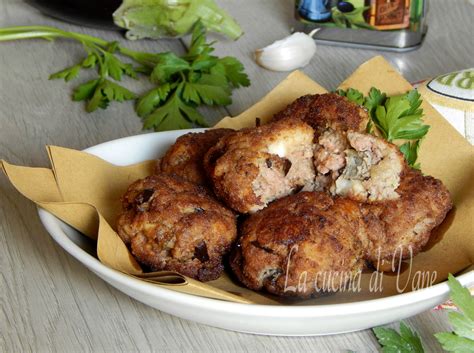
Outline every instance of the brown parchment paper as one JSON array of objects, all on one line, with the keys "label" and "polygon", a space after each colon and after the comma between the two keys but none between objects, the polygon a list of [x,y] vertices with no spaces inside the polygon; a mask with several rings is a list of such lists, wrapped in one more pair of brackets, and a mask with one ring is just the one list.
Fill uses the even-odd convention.
[{"label": "brown parchment paper", "polygon": [[[435,232],[426,250],[414,258],[412,265],[399,276],[384,275],[374,281],[374,273],[363,273],[361,280],[361,291],[346,291],[305,301],[287,301],[264,294],[251,291],[234,282],[227,274],[212,282],[203,283],[166,271],[154,273],[152,278],[143,279],[173,290],[190,294],[231,301],[249,303],[297,305],[320,304],[350,302],[388,296],[426,286],[426,282],[420,284],[420,273],[431,276],[433,284],[446,279],[448,273],[456,273],[471,265],[474,257],[474,148],[424,100],[425,121],[431,128],[421,147],[420,160],[423,172],[441,179],[452,193],[455,209]],[[6,175],[19,192],[90,238],[97,240],[97,255],[100,261],[110,267],[138,278],[147,277],[114,230],[116,218],[120,210],[120,197],[131,183],[150,174],[153,166],[153,160],[125,167],[116,166],[87,153],[54,146],[47,146],[52,169],[15,166],[3,161],[1,165]],[[300,71],[295,71],[256,104],[238,116],[224,118],[215,126],[238,129],[255,125],[255,118],[260,118],[262,123],[266,122],[277,112],[297,98],[305,94],[323,93],[327,91]],[[381,57],[375,57],[358,68],[339,88],[353,87],[365,93],[373,86],[389,94],[400,94],[412,89],[411,85],[402,77]]]}]

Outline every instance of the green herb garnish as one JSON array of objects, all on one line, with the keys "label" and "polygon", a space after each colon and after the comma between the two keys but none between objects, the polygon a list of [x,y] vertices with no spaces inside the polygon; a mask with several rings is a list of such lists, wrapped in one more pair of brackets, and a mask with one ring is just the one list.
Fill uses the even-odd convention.
[{"label": "green herb garnish", "polygon": [[420,164],[416,162],[418,154],[418,152],[421,140],[417,140],[410,142],[410,141],[403,144],[399,147],[400,151],[403,153],[407,162],[412,168],[416,169],[420,169]]},{"label": "green herb garnish", "polygon": [[422,116],[424,111],[420,108],[421,102],[420,95],[415,89],[406,94],[397,96],[388,97],[383,104],[377,105],[373,116],[373,120],[375,124],[384,137],[389,141],[403,139],[414,140],[419,139],[428,133],[429,126],[423,124]]},{"label": "green herb garnish", "polygon": [[400,333],[399,333],[393,329],[379,327],[372,329],[377,338],[379,342],[383,347],[383,353],[397,353],[395,352],[403,353],[422,353],[424,352],[421,340],[417,333],[411,330],[411,329],[401,321],[400,326]]},{"label": "green herb garnish", "polygon": [[232,57],[219,58],[210,54],[214,51],[210,43],[206,43],[205,28],[199,24],[194,30],[190,47],[184,56],[179,57],[171,53],[166,53],[161,56],[158,63],[151,73],[150,78],[157,86],[138,100],[137,112],[144,120],[146,128],[153,128],[157,130],[169,130],[177,127],[182,128],[191,127],[190,121],[204,127],[205,121],[195,107],[201,105],[227,105],[232,102],[231,95],[232,89],[242,86],[247,86],[251,83],[244,71],[243,65],[236,59]]},{"label": "green herb garnish", "polygon": [[[463,287],[455,277],[449,274],[448,281],[452,301],[462,312],[457,312],[453,311],[448,314],[448,319],[454,330],[453,332],[448,332],[436,333],[435,336],[445,350],[451,352],[459,353],[474,352],[474,299],[471,295],[468,289]],[[402,322],[400,324],[400,334],[396,330],[379,327],[372,329],[382,347],[383,353],[423,353],[424,351],[421,340],[418,334],[410,329]]]},{"label": "green herb garnish", "polygon": [[419,164],[416,163],[419,148],[421,140],[429,130],[429,126],[424,124],[423,119],[423,110],[420,108],[422,101],[420,94],[415,90],[410,91],[405,94],[389,97],[384,93],[372,86],[367,97],[357,90],[350,88],[347,90],[337,90],[336,93],[346,97],[351,101],[359,105],[363,105],[368,111],[371,118],[366,131],[373,133],[375,128],[387,141],[392,142],[399,140],[407,141],[401,145],[400,149],[409,165],[415,168],[419,168]]},{"label": "green herb garnish", "polygon": [[355,89],[351,88],[346,89],[348,90],[342,90],[340,89],[336,90],[336,93],[342,96],[346,97],[351,101],[359,105],[364,105],[365,99],[364,95],[359,91]]},{"label": "green herb garnish", "polygon": [[454,330],[453,332],[444,332],[435,334],[435,336],[442,346],[446,351],[459,353],[464,352],[474,352],[474,299],[471,295],[468,289],[464,287],[450,274],[448,279],[448,283],[451,293],[451,299],[462,312],[455,312],[453,311],[448,314],[448,318]]},{"label": "green herb garnish", "polygon": [[[233,57],[219,57],[211,55],[214,50],[211,43],[206,43],[206,28],[198,21],[194,26],[191,44],[186,54],[182,56],[178,56],[171,52],[157,53],[137,52],[121,46],[116,42],[108,42],[102,39],[79,33],[63,31],[54,27],[38,26],[13,27],[0,29],[0,41],[35,38],[52,39],[60,37],[76,40],[82,44],[87,55],[78,63],[51,75],[49,79],[63,79],[67,82],[78,78],[81,70],[93,69],[97,70],[97,77],[74,88],[73,101],[86,101],[86,111],[91,112],[99,108],[104,109],[113,101],[121,102],[138,98],[135,110],[144,121],[144,128],[158,131],[188,128],[195,124],[206,127],[206,121],[196,108],[202,105],[227,105],[231,103],[232,90],[241,86],[248,86],[250,82],[240,61]],[[124,76],[136,79],[139,73],[145,75],[157,86],[140,97],[120,84]],[[118,55],[129,57],[136,66],[122,61]]]}]

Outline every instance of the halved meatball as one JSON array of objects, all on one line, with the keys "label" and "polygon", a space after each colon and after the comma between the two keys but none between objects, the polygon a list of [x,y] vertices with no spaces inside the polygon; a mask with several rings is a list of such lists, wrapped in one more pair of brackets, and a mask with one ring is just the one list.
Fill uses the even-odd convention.
[{"label": "halved meatball", "polygon": [[203,160],[206,152],[217,143],[220,138],[234,132],[232,129],[211,129],[204,132],[198,133],[190,133],[180,136],[172,146],[168,149],[166,153],[157,163],[156,173],[174,174],[196,184],[207,186],[208,184],[207,177],[203,167]]},{"label": "halved meatball", "polygon": [[152,271],[165,270],[176,271],[184,275],[203,281],[208,281],[218,278],[223,270],[222,258],[229,250],[237,235],[236,228],[236,218],[233,212],[224,207],[207,194],[204,189],[176,176],[163,175],[153,175],[137,181],[130,186],[122,199],[123,210],[118,219],[117,226],[118,233],[121,238],[130,249],[137,261]]},{"label": "halved meatball", "polygon": [[285,119],[299,119],[312,126],[315,131],[316,136],[320,136],[327,128],[340,131],[346,131],[350,130],[362,132],[366,130],[367,124],[369,120],[368,112],[362,107],[335,93],[325,93],[327,94],[306,95],[299,98],[273,117],[274,121]]},{"label": "halved meatball", "polygon": [[441,181],[430,176],[425,176],[419,171],[406,167],[401,176],[400,185],[396,191],[399,195],[399,199],[361,205],[363,219],[367,226],[368,241],[367,250],[367,259],[376,266],[379,260],[393,260],[406,259],[419,253],[429,240],[432,230],[442,223],[453,204],[449,192]]},{"label": "halved meatball", "polygon": [[297,191],[304,187],[312,188],[315,176],[313,164],[313,129],[308,125],[298,120],[291,121],[285,120],[254,128],[244,129],[220,139],[218,143],[208,151],[203,162],[212,181],[214,192],[231,208],[241,213],[252,213],[265,207],[269,202]]},{"label": "halved meatball", "polygon": [[397,199],[399,195],[396,191],[400,181],[400,174],[406,166],[404,158],[397,146],[373,135],[351,131],[344,133],[327,128],[318,139],[315,149],[315,165],[317,172],[315,189],[321,191],[330,191],[333,195],[346,196],[357,201],[366,202]]},{"label": "halved meatball", "polygon": [[362,222],[358,203],[349,199],[333,198],[326,193],[302,192],[281,199],[271,204],[266,208],[250,216],[243,224],[240,238],[230,257],[231,267],[238,279],[247,287],[254,290],[265,290],[276,295],[306,298],[315,294],[340,290],[346,286],[348,281],[356,279],[364,264],[363,258],[366,240],[365,229]]}]

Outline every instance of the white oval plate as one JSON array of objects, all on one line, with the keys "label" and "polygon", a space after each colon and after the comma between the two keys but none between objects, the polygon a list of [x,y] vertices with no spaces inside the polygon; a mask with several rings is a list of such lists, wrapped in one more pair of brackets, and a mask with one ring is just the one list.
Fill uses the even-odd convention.
[{"label": "white oval plate", "polygon": [[[204,298],[176,292],[142,281],[134,279],[104,265],[95,257],[95,244],[45,210],[39,208],[39,216],[44,226],[58,244],[97,275],[114,287],[141,302],[170,314],[186,319],[221,328],[250,333],[273,335],[318,335],[342,333],[370,328],[406,318],[430,309],[448,299],[449,293],[448,285],[444,282],[425,289],[384,298],[348,303],[323,305],[297,306],[242,304]],[[116,165],[128,165],[155,158],[164,153],[177,137],[192,130],[181,130],[147,134],[124,138],[104,143],[84,150]],[[463,285],[474,285],[474,270],[457,277]],[[193,133],[203,129],[194,129]]]}]

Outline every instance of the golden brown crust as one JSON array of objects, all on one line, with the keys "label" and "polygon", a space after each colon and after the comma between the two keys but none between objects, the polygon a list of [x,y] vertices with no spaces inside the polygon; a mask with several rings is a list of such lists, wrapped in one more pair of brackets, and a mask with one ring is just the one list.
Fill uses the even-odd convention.
[{"label": "golden brown crust", "polygon": [[363,220],[367,225],[368,242],[367,259],[377,266],[378,259],[391,261],[394,257],[399,259],[401,254],[406,259],[419,253],[428,241],[433,229],[442,223],[452,206],[452,201],[449,192],[441,181],[430,176],[425,176],[419,171],[406,167],[401,176],[401,183],[396,192],[400,195],[400,199],[371,204],[362,204]]},{"label": "golden brown crust", "polygon": [[132,183],[122,199],[122,213],[118,219],[117,226],[118,234],[129,248],[138,261],[153,271],[164,270],[176,271],[190,277],[203,281],[213,280],[219,277],[223,270],[222,258],[229,250],[236,237],[236,222],[235,215],[216,201],[202,188],[178,177],[163,174],[150,176]]},{"label": "golden brown crust", "polygon": [[[233,209],[241,213],[250,213],[262,208],[270,201],[289,194],[293,190],[303,186],[314,179],[314,168],[312,164],[313,131],[310,126],[299,120],[277,122],[254,128],[243,129],[220,139],[218,143],[207,152],[204,159],[204,166],[213,183],[213,189],[217,196]],[[292,170],[292,161],[298,160]],[[295,170],[298,165],[302,170]]]},{"label": "golden brown crust", "polygon": [[218,142],[221,137],[228,135],[235,131],[231,129],[212,129],[199,133],[190,133],[180,136],[172,146],[168,149],[166,153],[157,164],[156,173],[174,174],[196,184],[207,186],[208,182],[206,174],[203,167],[203,161],[205,153]]},{"label": "golden brown crust", "polygon": [[306,95],[299,98],[273,117],[274,121],[285,119],[299,119],[312,126],[317,137],[328,128],[341,131],[353,130],[354,131],[365,132],[369,119],[368,114],[365,109],[350,101],[346,98],[334,93],[325,93],[327,94]]},{"label": "golden brown crust", "polygon": [[[322,292],[337,290],[347,282],[339,278],[339,286],[328,288],[326,281],[337,272],[349,278],[356,276],[366,260],[376,265],[378,260],[392,260],[394,256],[406,259],[419,253],[428,241],[432,230],[443,221],[453,204],[448,191],[440,181],[409,168],[396,146],[374,136],[357,133],[365,131],[368,115],[364,109],[335,94],[326,94],[301,97],[274,117],[275,121],[263,126],[235,131],[226,129],[210,130],[205,133],[184,135],[170,148],[159,164],[159,172],[174,174],[201,185],[211,185],[215,194],[231,208],[241,213],[253,213],[242,225],[238,242],[230,257],[232,271],[243,284],[252,290],[265,290],[276,295],[306,298]],[[174,270],[200,280],[216,279],[223,270],[222,258],[229,250],[237,235],[234,214],[209,196],[205,190],[175,176],[156,175],[132,184],[123,199],[124,210],[118,222],[118,233],[140,262],[153,270]],[[302,192],[289,196],[303,186],[312,189],[319,186],[325,192]]]},{"label": "golden brown crust", "polygon": [[238,243],[231,255],[231,266],[238,279],[247,287],[254,290],[265,290],[276,295],[306,298],[318,293],[318,289],[324,291],[338,290],[340,286],[327,288],[324,278],[338,271],[348,276],[353,275],[362,269],[365,236],[358,203],[347,199],[333,198],[324,193],[303,192],[277,200],[264,209],[251,216],[244,222]]}]

